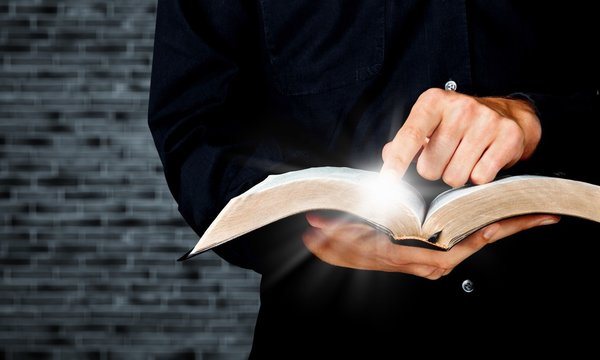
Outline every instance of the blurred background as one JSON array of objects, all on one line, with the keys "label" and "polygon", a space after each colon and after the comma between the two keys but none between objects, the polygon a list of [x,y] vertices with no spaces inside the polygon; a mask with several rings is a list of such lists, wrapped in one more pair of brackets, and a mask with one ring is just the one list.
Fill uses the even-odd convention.
[{"label": "blurred background", "polygon": [[151,65],[156,1],[142,0],[0,0],[0,359],[242,359],[248,356],[258,304],[259,275],[227,264],[210,251],[184,263],[175,261],[196,243],[197,237],[182,220],[163,178],[162,169],[148,129],[146,117]]}]

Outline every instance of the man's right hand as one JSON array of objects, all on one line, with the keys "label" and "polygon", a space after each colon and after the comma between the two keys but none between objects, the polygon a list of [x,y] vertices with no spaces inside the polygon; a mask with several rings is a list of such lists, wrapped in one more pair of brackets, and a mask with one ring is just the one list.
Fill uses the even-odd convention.
[{"label": "man's right hand", "polygon": [[381,173],[392,178],[401,178],[415,157],[417,158],[417,171],[424,178],[430,180],[442,179],[449,185],[455,187],[463,185],[469,180],[476,184],[491,182],[500,170],[532,155],[541,138],[541,125],[532,105],[524,100],[495,97],[480,98],[440,89],[429,89],[418,98],[404,124],[399,130],[393,140],[386,144],[382,151],[383,165]]}]

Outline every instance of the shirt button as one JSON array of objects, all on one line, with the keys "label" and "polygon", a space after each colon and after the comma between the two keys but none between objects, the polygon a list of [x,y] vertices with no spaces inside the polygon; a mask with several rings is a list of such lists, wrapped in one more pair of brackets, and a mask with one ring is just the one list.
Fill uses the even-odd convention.
[{"label": "shirt button", "polygon": [[451,80],[447,81],[444,86],[445,90],[454,91],[458,90],[457,89],[457,83],[455,81]]},{"label": "shirt button", "polygon": [[474,290],[474,285],[472,281],[468,279],[467,279],[462,282],[462,288],[465,292],[470,293]]}]

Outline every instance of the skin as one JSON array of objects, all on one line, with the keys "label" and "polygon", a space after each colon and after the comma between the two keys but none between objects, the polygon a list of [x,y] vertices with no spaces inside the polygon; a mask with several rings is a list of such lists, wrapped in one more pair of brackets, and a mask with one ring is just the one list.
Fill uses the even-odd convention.
[{"label": "skin", "polygon": [[[398,179],[402,177],[412,162],[416,162],[417,171],[423,178],[431,180],[441,179],[449,185],[455,187],[463,185],[468,181],[478,185],[492,181],[499,171],[531,156],[535,150],[541,138],[541,125],[531,104],[523,100],[495,97],[480,98],[440,89],[429,89],[418,98],[404,124],[392,140],[382,150],[383,166],[381,170],[382,175]],[[446,252],[393,244],[386,235],[365,224],[354,222],[341,218],[329,218],[312,211],[306,215],[309,227],[303,235],[304,245],[321,260],[333,265],[357,269],[407,273],[430,279],[437,279],[451,272],[456,266],[486,245],[532,227],[557,223],[560,218],[551,214],[529,215],[507,219],[489,225],[474,233]]]},{"label": "skin", "polygon": [[406,273],[434,280],[448,274],[461,262],[478,251],[486,245],[516,233],[536,226],[552,224],[559,221],[559,217],[548,215],[530,215],[504,220],[487,226],[464,239],[447,252],[393,244],[385,234],[364,223],[353,222],[340,218],[330,218],[322,216],[315,212],[309,212],[306,216],[308,222],[311,226],[303,235],[303,242],[310,251],[323,261],[336,266],[358,269]]},{"label": "skin", "polygon": [[416,156],[418,173],[427,180],[443,179],[448,185],[455,187],[463,185],[470,179],[475,185],[492,181],[501,169],[514,165],[517,161],[526,159],[532,155],[541,138],[541,126],[533,108],[527,101],[493,97],[479,98],[440,89],[429,89],[420,96],[414,105],[407,119],[392,141],[385,145],[382,152],[384,164],[381,171],[388,176],[402,177],[412,161]]}]

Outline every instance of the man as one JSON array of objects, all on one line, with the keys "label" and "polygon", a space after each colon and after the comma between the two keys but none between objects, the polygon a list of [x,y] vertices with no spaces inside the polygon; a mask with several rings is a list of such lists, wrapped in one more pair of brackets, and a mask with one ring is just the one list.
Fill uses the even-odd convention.
[{"label": "man", "polygon": [[[592,11],[548,5],[503,2],[395,1],[264,1],[159,1],[149,115],[149,122],[170,188],[185,219],[200,236],[226,202],[271,174],[302,167],[328,165],[375,169],[392,178],[402,177],[426,187],[432,180],[452,186],[488,182],[505,172],[556,174],[597,183],[587,166],[596,152],[590,128],[598,119],[598,62],[590,50],[597,41]],[[565,218],[557,226],[537,227],[560,220],[553,215],[529,215],[489,225],[446,253],[393,245],[370,227],[311,212],[286,219],[214,249],[224,260],[262,273],[261,302],[251,357],[351,356],[402,355],[409,349],[423,355],[441,349],[445,354],[470,352],[471,343],[507,347],[523,342],[531,349],[576,333],[578,340],[565,345],[585,345],[589,333],[572,328],[576,320],[597,318],[594,276],[599,225]]]}]

